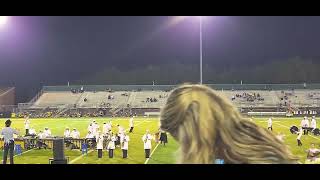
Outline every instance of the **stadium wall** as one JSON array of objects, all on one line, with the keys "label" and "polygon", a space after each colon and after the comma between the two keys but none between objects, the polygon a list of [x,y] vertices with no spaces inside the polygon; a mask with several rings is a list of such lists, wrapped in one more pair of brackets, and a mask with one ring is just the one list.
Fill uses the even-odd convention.
[{"label": "stadium wall", "polygon": [[[42,90],[45,91],[70,91],[73,89],[79,89],[83,86],[85,91],[104,91],[108,89],[119,91],[143,90],[157,90],[168,91],[173,89],[179,85],[73,85],[71,86],[44,86]],[[316,84],[205,84],[213,89],[220,90],[275,90],[283,90],[302,89],[306,89],[310,90],[315,89],[320,89],[320,83]]]}]

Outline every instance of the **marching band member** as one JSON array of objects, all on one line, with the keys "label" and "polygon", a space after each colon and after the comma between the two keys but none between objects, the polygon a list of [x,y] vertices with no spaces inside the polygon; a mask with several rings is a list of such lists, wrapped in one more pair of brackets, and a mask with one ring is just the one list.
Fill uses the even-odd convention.
[{"label": "marching band member", "polygon": [[37,143],[38,149],[41,149],[43,146],[46,150],[47,145],[44,143],[43,139],[47,138],[46,137],[46,134],[42,131],[40,130],[38,134],[38,139]]},{"label": "marching band member", "polygon": [[108,145],[109,157],[109,158],[113,158],[114,152],[113,152],[115,148],[116,135],[113,135],[112,133],[111,138]]},{"label": "marching band member", "polygon": [[48,127],[45,127],[45,129],[43,133],[44,133],[45,138],[50,137],[52,136],[51,131]]},{"label": "marching band member", "polygon": [[123,154],[123,158],[127,158],[128,152],[128,143],[130,140],[129,136],[125,133],[123,135],[123,139],[121,145],[122,143],[122,147],[121,147]]},{"label": "marching band member", "polygon": [[302,146],[301,140],[302,132],[303,132],[302,128],[300,128],[300,132],[299,130],[297,140],[298,146]]},{"label": "marching band member", "polygon": [[94,124],[90,123],[87,130],[91,132],[92,134],[93,132],[93,125]]},{"label": "marching band member", "polygon": [[313,132],[314,128],[315,130],[317,126],[316,124],[316,121],[315,116],[312,116],[311,124],[310,128],[311,127]]},{"label": "marching band member", "polygon": [[90,132],[92,131],[88,131],[88,134],[86,135],[86,139],[93,139],[94,137],[92,133]]},{"label": "marching band member", "polygon": [[25,135],[29,135],[30,121],[28,116],[25,116],[25,122],[24,120],[25,130]]},{"label": "marching band member", "polygon": [[102,158],[102,157],[103,151],[102,153],[103,147],[103,142],[104,138],[102,133],[98,132],[96,138],[97,147],[98,153],[98,158]]},{"label": "marching band member", "polygon": [[108,132],[108,124],[107,123],[103,123],[103,128],[102,126],[103,130],[103,134],[107,134]]},{"label": "marching band member", "polygon": [[29,135],[34,136],[38,135],[37,134],[35,129],[31,127],[30,127],[29,131]]},{"label": "marching band member", "polygon": [[79,139],[80,137],[80,132],[76,130],[78,129],[74,128],[73,129],[73,130],[70,135],[73,139]]},{"label": "marching band member", "polygon": [[142,140],[144,143],[145,157],[148,158],[150,157],[150,152],[152,147],[151,146],[152,135],[149,133],[149,129],[148,131],[147,129],[146,134],[143,135]]},{"label": "marching band member", "polygon": [[132,133],[134,128],[134,119],[132,114],[129,120],[129,126],[130,128],[129,133]]},{"label": "marching band member", "polygon": [[272,126],[272,118],[271,116],[268,120],[268,131],[270,128],[272,132],[273,131]]},{"label": "marching band member", "polygon": [[71,137],[71,133],[69,128],[68,127],[65,129],[64,136],[66,138],[70,138]]},{"label": "marching band member", "polygon": [[303,120],[301,122],[301,126],[303,129],[303,135],[308,135],[309,121],[307,117],[305,116]]},{"label": "marching band member", "polygon": [[118,147],[120,147],[122,143],[123,135],[125,131],[123,127],[118,124],[118,126],[117,124],[118,130],[117,139],[115,145]]}]

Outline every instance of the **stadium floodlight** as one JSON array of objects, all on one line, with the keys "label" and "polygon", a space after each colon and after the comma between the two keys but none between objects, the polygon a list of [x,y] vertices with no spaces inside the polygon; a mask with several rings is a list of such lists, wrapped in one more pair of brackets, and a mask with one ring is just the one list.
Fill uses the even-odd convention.
[{"label": "stadium floodlight", "polygon": [[5,26],[3,25],[7,24],[9,18],[7,17],[9,16],[0,16],[0,27]]},{"label": "stadium floodlight", "polygon": [[204,16],[194,16],[199,19],[199,23],[200,29],[199,27],[200,41],[200,84],[204,83],[203,82],[203,70],[202,66],[203,68],[202,61],[202,51],[203,53],[202,46],[202,21],[204,18]]},{"label": "stadium floodlight", "polygon": [[199,20],[200,30],[199,29],[200,33],[200,84],[202,84],[203,80],[202,65],[202,23],[203,17],[201,16],[199,16]]}]

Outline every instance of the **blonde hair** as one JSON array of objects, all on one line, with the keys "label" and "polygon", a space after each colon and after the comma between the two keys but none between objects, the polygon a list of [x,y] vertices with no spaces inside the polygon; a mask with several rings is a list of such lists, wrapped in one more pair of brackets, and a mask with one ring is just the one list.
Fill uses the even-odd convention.
[{"label": "blonde hair", "polygon": [[297,163],[297,158],[292,155],[287,146],[280,141],[270,132],[258,126],[252,122],[242,117],[236,108],[232,105],[230,101],[207,86],[199,85],[182,85],[174,90],[169,96],[165,106],[162,110],[160,119],[161,125],[161,129],[170,133],[180,144],[178,163],[194,163],[198,164],[201,163],[210,164],[214,163],[215,159],[224,159],[225,163],[248,163],[252,164],[259,163]]}]

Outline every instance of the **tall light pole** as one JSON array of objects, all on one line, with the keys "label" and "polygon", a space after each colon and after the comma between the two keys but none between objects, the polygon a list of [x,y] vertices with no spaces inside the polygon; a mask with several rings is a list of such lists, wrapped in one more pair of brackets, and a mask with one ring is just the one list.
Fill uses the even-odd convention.
[{"label": "tall light pole", "polygon": [[203,74],[202,70],[203,72],[202,65],[202,18],[200,15],[199,19],[200,29],[200,84],[204,83],[203,82]]}]

